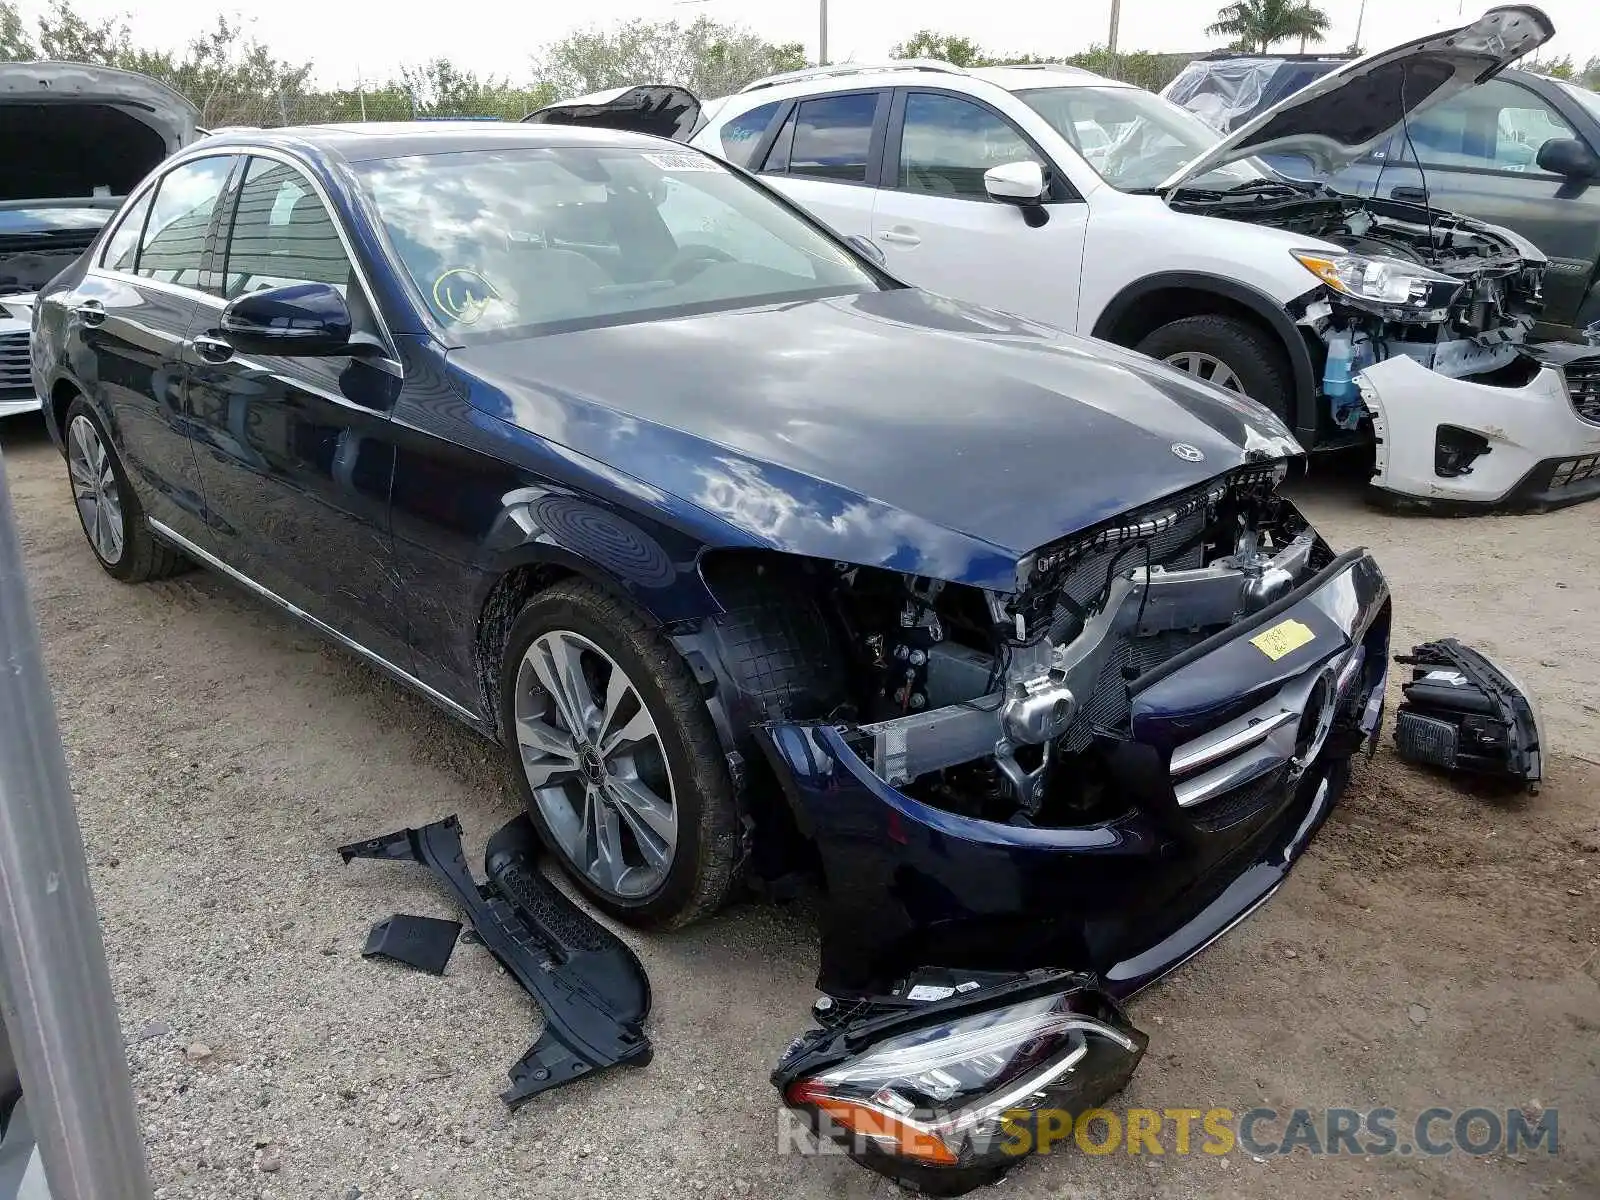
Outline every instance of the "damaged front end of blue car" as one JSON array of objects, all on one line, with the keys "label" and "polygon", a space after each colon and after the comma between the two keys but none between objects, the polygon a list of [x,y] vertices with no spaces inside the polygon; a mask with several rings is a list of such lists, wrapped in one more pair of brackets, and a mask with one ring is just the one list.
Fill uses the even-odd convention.
[{"label": "damaged front end of blue car", "polygon": [[[1355,753],[1371,744],[1382,717],[1390,622],[1389,588],[1364,549],[1335,554],[1277,489],[1283,465],[1241,469],[1025,556],[1013,591],[956,598],[948,586],[913,581],[892,622],[865,637],[866,654],[881,680],[878,705],[861,720],[775,720],[760,725],[757,739],[787,795],[795,822],[817,850],[827,887],[816,1027],[795,1040],[773,1077],[786,1102],[868,1167],[924,1190],[954,1195],[992,1179],[1017,1162],[992,1135],[1000,1114],[1042,1106],[1078,1112],[1100,1104],[1127,1081],[1146,1044],[1118,1004],[1196,953],[1272,895],[1340,797]],[[993,655],[980,649],[983,626],[998,638]]]}]

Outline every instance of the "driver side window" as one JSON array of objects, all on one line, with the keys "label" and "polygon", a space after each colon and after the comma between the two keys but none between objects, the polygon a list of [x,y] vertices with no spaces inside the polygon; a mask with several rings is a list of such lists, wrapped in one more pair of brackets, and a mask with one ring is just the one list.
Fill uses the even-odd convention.
[{"label": "driver side window", "polygon": [[1031,161],[1049,169],[1021,133],[1005,119],[986,108],[963,99],[945,94],[911,92],[907,97],[896,186],[901,190],[989,202],[983,176],[988,169],[1009,163]]}]

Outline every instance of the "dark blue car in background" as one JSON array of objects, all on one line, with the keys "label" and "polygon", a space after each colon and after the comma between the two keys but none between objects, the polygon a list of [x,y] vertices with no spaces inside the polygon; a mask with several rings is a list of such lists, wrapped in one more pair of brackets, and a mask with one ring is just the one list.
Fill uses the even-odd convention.
[{"label": "dark blue car in background", "polygon": [[[537,830],[587,898],[637,926],[674,926],[714,912],[741,878],[819,866],[828,890],[821,982],[849,1031],[909,1019],[947,1055],[906,1084],[895,1120],[928,1106],[927,1139],[875,1153],[891,1175],[963,1181],[996,1167],[961,1140],[1017,1088],[1095,1101],[1125,1078],[1143,1047],[1114,1002],[1183,961],[1269,895],[1342,793],[1351,757],[1378,726],[1390,609],[1383,577],[1363,550],[1335,554],[1277,489],[1301,450],[1265,408],[1129,352],[907,288],[754,179],[693,150],[647,137],[544,126],[438,124],[283,130],[210,138],[173,157],[135,191],[87,255],[40,294],[32,368],[91,548],[110,575],[134,583],[203,562],[301,618],[505,746]],[[791,1053],[779,1081],[790,1103],[836,1116],[888,1103],[866,1034],[837,1050],[813,1040]],[[906,984],[928,969],[968,973],[950,985]],[[939,993],[924,1015],[892,1016]]]}]

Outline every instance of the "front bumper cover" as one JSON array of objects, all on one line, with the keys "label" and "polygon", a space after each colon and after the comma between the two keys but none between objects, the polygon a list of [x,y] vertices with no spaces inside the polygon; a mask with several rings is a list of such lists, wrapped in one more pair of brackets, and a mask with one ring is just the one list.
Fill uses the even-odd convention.
[{"label": "front bumper cover", "polygon": [[1376,460],[1372,484],[1379,499],[1440,512],[1544,511],[1600,497],[1600,420],[1586,418],[1576,403],[1577,381],[1600,376],[1600,354],[1590,347],[1549,344],[1521,348],[1538,365],[1532,379],[1521,386],[1503,386],[1445,377],[1401,355],[1367,368],[1357,376],[1358,389],[1375,425]]},{"label": "front bumper cover", "polygon": [[[871,1000],[887,995],[899,979],[931,964],[977,970],[1068,968],[1095,972],[1113,997],[1125,997],[1184,962],[1265,900],[1284,878],[1338,798],[1350,754],[1377,730],[1387,667],[1390,598],[1381,573],[1365,550],[1345,553],[1276,603],[1130,684],[1133,736],[1111,746],[1112,770],[1130,805],[1125,814],[1100,824],[1067,828],[1021,826],[967,818],[920,802],[889,785],[851,748],[845,730],[830,724],[779,723],[760,730],[763,747],[788,792],[797,820],[818,848],[828,888],[818,986],[831,996]],[[1275,703],[1316,709],[1327,721],[1287,720],[1289,751],[1307,750],[1305,761],[1286,762],[1252,724]],[[1290,625],[1308,636],[1288,649],[1271,635]],[[1182,794],[1200,779],[1204,803],[1186,804]]]}]

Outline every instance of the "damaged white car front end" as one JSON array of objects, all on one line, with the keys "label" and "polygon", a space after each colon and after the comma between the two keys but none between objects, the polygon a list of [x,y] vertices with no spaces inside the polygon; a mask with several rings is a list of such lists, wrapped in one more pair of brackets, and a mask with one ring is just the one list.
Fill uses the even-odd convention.
[{"label": "damaged white car front end", "polygon": [[[1170,206],[1178,211],[1245,222],[1295,236],[1288,256],[1308,273],[1309,290],[1285,304],[1320,367],[1318,425],[1323,433],[1353,438],[1370,424],[1377,448],[1374,486],[1383,496],[1432,507],[1542,509],[1600,495],[1600,349],[1572,346],[1530,346],[1527,341],[1544,304],[1541,291],[1548,260],[1534,245],[1508,229],[1438,209],[1423,194],[1404,200],[1343,194],[1316,180],[1367,154],[1431,106],[1485,81],[1550,38],[1554,27],[1536,7],[1494,8],[1469,26],[1430,35],[1344,65],[1243,126],[1160,185]],[[1263,153],[1305,162],[1294,179],[1261,163]]]},{"label": "damaged white car front end", "polygon": [[1449,378],[1402,354],[1372,365],[1355,377],[1361,399],[1372,421],[1376,444],[1373,486],[1382,497],[1407,505],[1447,512],[1500,511],[1542,511],[1600,497],[1600,349],[1567,344],[1520,347],[1512,364],[1483,378]]}]

